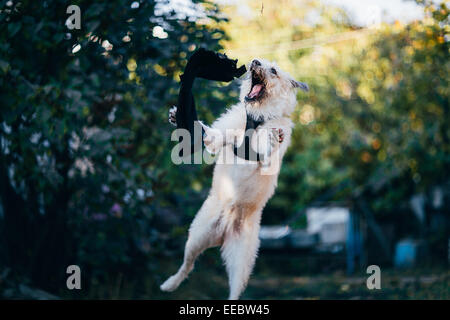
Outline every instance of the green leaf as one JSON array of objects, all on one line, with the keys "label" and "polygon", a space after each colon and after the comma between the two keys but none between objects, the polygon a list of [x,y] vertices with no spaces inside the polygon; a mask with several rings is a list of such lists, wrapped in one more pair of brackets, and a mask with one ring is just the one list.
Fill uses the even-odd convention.
[{"label": "green leaf", "polygon": [[7,62],[3,60],[0,60],[0,70],[4,73],[6,74],[7,73],[9,68],[10,68],[10,64]]},{"label": "green leaf", "polygon": [[15,36],[18,31],[20,30],[22,25],[21,22],[17,22],[13,23],[9,23],[7,29],[8,27],[8,31],[9,35],[11,38]]}]

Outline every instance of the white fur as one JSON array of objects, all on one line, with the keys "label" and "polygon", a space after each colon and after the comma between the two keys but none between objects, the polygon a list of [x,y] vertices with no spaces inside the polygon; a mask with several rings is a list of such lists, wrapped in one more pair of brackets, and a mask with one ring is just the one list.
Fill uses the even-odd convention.
[{"label": "white fur", "polygon": [[[220,246],[228,275],[230,288],[229,299],[237,299],[245,288],[255,262],[259,245],[259,237],[260,221],[263,208],[273,194],[277,184],[277,180],[282,158],[290,143],[292,127],[290,116],[296,105],[296,90],[292,84],[292,78],[273,63],[258,59],[262,63],[257,72],[262,72],[266,81],[266,97],[260,102],[246,103],[244,98],[249,93],[251,85],[251,76],[249,75],[242,81],[240,98],[240,102],[229,109],[213,123],[212,128],[206,127],[207,136],[205,140],[208,150],[218,154],[218,159],[214,171],[212,187],[208,196],[191,224],[185,250],[184,261],[177,273],[165,281],[161,286],[162,291],[174,291],[193,268],[195,259],[207,248]],[[234,155],[232,147],[235,138],[240,144],[243,139],[246,120],[246,111],[256,117],[264,117],[265,121],[257,130],[251,142],[254,149],[266,156],[263,162],[246,161]],[[283,142],[279,143],[277,134],[272,128],[282,129],[284,136]],[[271,68],[276,68],[277,76],[270,72]]]}]

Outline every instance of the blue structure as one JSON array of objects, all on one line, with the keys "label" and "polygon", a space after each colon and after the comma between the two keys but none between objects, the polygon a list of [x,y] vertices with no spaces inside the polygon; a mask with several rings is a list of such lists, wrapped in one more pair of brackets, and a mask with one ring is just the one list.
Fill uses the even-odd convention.
[{"label": "blue structure", "polygon": [[347,271],[348,274],[353,274],[358,266],[359,269],[363,264],[363,239],[362,235],[360,231],[360,217],[356,212],[350,211],[349,217],[349,221],[347,230],[346,249]]},{"label": "blue structure", "polygon": [[396,244],[394,259],[394,265],[397,267],[413,267],[417,259],[418,253],[418,245],[414,240],[406,239],[401,241]]}]

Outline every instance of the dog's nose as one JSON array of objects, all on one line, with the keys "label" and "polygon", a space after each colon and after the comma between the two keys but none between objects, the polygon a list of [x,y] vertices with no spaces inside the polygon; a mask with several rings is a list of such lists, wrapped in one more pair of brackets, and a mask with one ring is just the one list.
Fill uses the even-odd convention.
[{"label": "dog's nose", "polygon": [[261,66],[260,60],[259,62],[258,60],[254,59],[252,62],[252,67],[259,66]]}]

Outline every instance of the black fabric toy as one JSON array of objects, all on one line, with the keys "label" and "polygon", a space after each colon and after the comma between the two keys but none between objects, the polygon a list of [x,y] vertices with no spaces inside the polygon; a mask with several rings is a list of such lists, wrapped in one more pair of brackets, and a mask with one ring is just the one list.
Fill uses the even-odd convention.
[{"label": "black fabric toy", "polygon": [[[195,78],[199,77],[209,80],[228,82],[243,75],[246,71],[245,65],[237,68],[237,60],[229,59],[226,55],[200,48],[189,59],[184,71],[184,73],[181,77],[181,86],[179,92],[178,103],[176,117],[177,128],[187,129],[191,135],[191,154],[203,147],[203,128],[201,137],[194,137],[194,127],[197,116],[194,98],[192,93],[192,89]],[[235,147],[235,154],[244,158],[249,159],[250,152],[249,143],[249,139],[247,136],[239,148]],[[251,123],[249,128],[256,128],[258,124]],[[247,128],[249,125],[249,120],[253,120],[247,116]],[[180,150],[180,156],[185,156]],[[201,141],[195,141],[195,139],[201,139]],[[250,159],[254,159],[252,154]],[[257,156],[258,161],[261,157]]]}]

